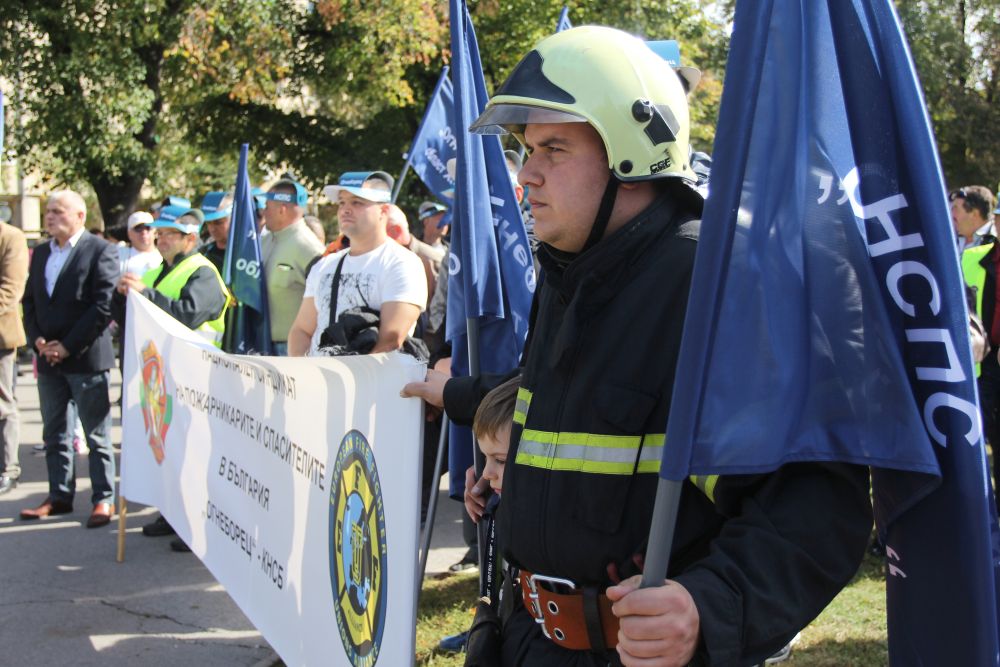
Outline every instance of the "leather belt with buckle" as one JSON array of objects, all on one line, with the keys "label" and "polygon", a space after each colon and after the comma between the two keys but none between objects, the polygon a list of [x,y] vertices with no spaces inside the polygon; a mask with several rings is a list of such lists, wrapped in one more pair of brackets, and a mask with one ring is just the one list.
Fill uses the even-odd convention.
[{"label": "leather belt with buckle", "polygon": [[519,579],[523,602],[527,610],[541,627],[545,636],[561,647],[572,650],[609,651],[616,647],[619,625],[618,620],[611,610],[611,603],[605,595],[590,587],[578,588],[573,582],[566,579],[535,574],[520,570]]}]

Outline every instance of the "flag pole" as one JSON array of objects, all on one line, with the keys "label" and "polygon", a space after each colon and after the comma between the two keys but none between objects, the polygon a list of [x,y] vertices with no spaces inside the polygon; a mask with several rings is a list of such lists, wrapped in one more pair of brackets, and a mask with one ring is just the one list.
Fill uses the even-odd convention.
[{"label": "flag pole", "polygon": [[117,543],[116,556],[116,562],[120,563],[124,562],[125,554],[125,541],[127,513],[127,503],[125,497],[119,493],[119,510]]},{"label": "flag pole", "polygon": [[443,472],[444,455],[449,427],[449,420],[446,413],[442,417],[441,430],[435,462],[431,493],[425,523],[422,548],[420,555],[419,570],[419,576],[417,582],[417,595],[418,601],[422,586],[422,582],[426,571],[426,567],[432,536],[434,523],[436,516],[438,495],[437,490],[437,485]]},{"label": "flag pole", "polygon": [[391,203],[395,203],[397,199],[403,183],[410,167],[410,155],[408,152],[402,171],[396,180],[394,186],[391,196]]},{"label": "flag pole", "polygon": [[[471,317],[466,319],[470,376],[476,378],[480,376],[480,368],[479,323],[478,318]],[[480,595],[489,595],[493,592],[484,592],[483,588],[485,584],[486,571],[485,564],[487,541],[486,522],[480,521],[477,525],[477,552],[479,567],[479,575]],[[481,477],[485,464],[485,458],[479,448],[474,433],[472,439],[474,469],[476,480]]]},{"label": "flag pole", "polygon": [[662,586],[666,578],[683,482],[660,478],[657,485],[647,550],[645,558],[641,583],[641,588]]}]

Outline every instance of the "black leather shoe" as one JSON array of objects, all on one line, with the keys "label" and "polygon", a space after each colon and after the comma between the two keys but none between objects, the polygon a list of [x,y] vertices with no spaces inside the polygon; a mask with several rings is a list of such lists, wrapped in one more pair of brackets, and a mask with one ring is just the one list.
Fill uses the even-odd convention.
[{"label": "black leather shoe", "polygon": [[182,553],[191,551],[190,547],[179,537],[176,537],[170,541],[170,547],[173,551]]},{"label": "black leather shoe", "polygon": [[143,535],[150,537],[158,537],[171,535],[176,532],[162,515],[153,521],[144,525],[142,528]]},{"label": "black leather shoe", "polygon": [[0,495],[2,495],[9,492],[17,486],[18,482],[18,478],[13,478],[7,475],[0,475]]}]

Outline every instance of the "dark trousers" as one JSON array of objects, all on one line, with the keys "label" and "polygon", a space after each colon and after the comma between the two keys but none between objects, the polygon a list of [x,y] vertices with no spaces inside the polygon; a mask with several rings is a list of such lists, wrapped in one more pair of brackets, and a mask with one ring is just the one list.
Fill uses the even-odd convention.
[{"label": "dark trousers", "polygon": [[1000,364],[998,364],[996,353],[992,352],[986,356],[981,365],[981,372],[978,382],[984,430],[984,436],[991,446],[993,455],[994,494],[1000,487]]},{"label": "dark trousers", "polygon": [[89,468],[92,490],[92,503],[106,502],[113,503],[116,466],[111,440],[111,418],[109,392],[109,371],[101,371],[96,373],[66,374],[39,374],[38,388],[49,481],[49,493],[52,498],[72,503],[76,489],[75,454],[72,443],[74,425],[67,421],[67,405],[71,399],[75,402],[89,448]]}]

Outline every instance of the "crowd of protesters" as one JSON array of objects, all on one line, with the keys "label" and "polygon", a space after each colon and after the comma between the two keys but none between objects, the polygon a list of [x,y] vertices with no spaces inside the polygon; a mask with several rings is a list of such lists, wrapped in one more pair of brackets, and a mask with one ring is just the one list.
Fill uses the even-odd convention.
[{"label": "crowd of protesters", "polygon": [[[493,519],[504,484],[511,509],[495,516],[509,568],[504,570],[503,661],[512,664],[641,664],[642,657],[681,656],[681,662],[775,662],[785,657],[797,632],[852,576],[871,527],[867,469],[839,464],[802,464],[746,479],[715,479],[709,488],[685,487],[678,536],[683,552],[672,584],[653,591],[637,589],[642,554],[633,552],[648,527],[653,477],[641,465],[657,434],[632,431],[665,422],[670,395],[653,395],[637,385],[647,376],[655,387],[671,386],[705,185],[708,161],[690,153],[685,95],[698,79],[662,80],[663,64],[615,30],[559,37],[540,48],[554,61],[565,58],[564,80],[548,81],[529,53],[473,128],[512,132],[533,152],[527,166],[511,151],[506,160],[519,202],[530,186],[539,218],[538,257],[547,274],[522,367],[489,381],[450,377],[450,349],[444,339],[450,213],[447,202],[425,201],[416,212],[414,225],[393,201],[394,179],[384,171],[349,171],[323,193],[336,206],[339,235],[327,245],[323,227],[306,215],[310,193],[294,179],[282,178],[255,195],[273,348],[278,356],[328,356],[403,351],[428,363],[428,378],[403,390],[428,402],[422,505],[437,487],[433,467],[443,407],[454,421],[473,426],[487,463],[481,477],[467,473],[467,553],[453,570],[477,566],[474,522]],[[73,512],[76,478],[73,433],[82,424],[92,489],[88,529],[108,524],[114,513],[116,468],[110,437],[109,371],[116,362],[112,335],[123,327],[127,293],[134,290],[221,349],[232,297],[222,278],[233,212],[233,193],[209,192],[197,207],[178,195],[130,216],[119,242],[86,232],[86,201],[68,189],[50,194],[44,215],[48,240],[30,252],[22,232],[0,223],[0,495],[18,483],[18,415],[13,390],[17,347],[28,345],[35,353],[49,490],[42,504],[21,511],[23,521]],[[1000,210],[990,189],[973,184],[950,192],[951,217],[967,292],[986,440],[1000,443],[1000,254],[995,247]],[[635,131],[588,104],[595,83],[570,74],[594,54],[630,62],[656,99],[637,105],[636,118],[672,112],[666,159],[657,163],[646,143],[628,143]],[[837,509],[836,530],[810,519],[819,507]],[[149,537],[174,533],[161,516],[142,529]],[[587,340],[588,363],[563,364]],[[603,81],[629,99],[630,81]],[[625,346],[614,334],[641,320]],[[629,474],[617,472],[615,456],[628,456]],[[547,623],[563,623],[564,637],[550,637]],[[589,272],[622,289],[599,289]],[[733,618],[734,595],[747,615]],[[1000,459],[994,457],[994,479],[1000,489]],[[548,99],[554,89],[575,102]],[[545,590],[542,579],[566,587]],[[632,169],[651,170],[636,181]],[[172,549],[190,550],[176,537]],[[514,447],[519,465],[507,462]],[[794,587],[809,578],[809,591]]]}]

